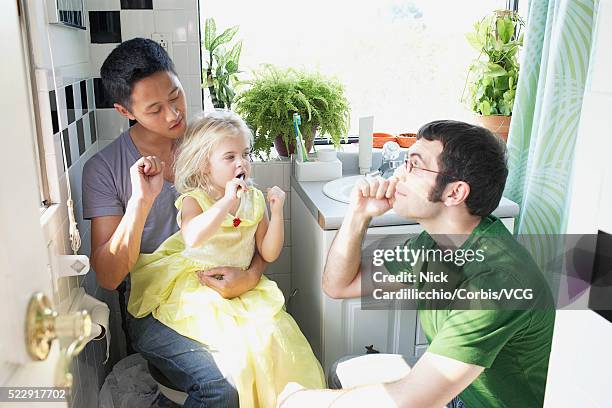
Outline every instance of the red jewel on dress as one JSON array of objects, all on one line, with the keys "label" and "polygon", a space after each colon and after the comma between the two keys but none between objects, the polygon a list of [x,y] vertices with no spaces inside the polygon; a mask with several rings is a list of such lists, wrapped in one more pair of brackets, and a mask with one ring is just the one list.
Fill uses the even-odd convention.
[{"label": "red jewel on dress", "polygon": [[234,227],[238,227],[240,225],[241,221],[241,219],[237,217],[236,216],[233,220],[233,225]]}]

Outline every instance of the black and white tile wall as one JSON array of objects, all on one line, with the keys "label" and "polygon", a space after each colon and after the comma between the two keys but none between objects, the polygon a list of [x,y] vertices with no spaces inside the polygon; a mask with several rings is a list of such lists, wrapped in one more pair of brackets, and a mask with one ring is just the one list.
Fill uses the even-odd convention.
[{"label": "black and white tile wall", "polygon": [[101,149],[120,134],[135,123],[122,117],[113,109],[112,102],[104,95],[104,91],[99,75],[100,67],[107,56],[120,42],[137,37],[156,39],[160,33],[169,44],[168,51],[174,63],[186,94],[188,114],[192,115],[202,110],[202,70],[198,6],[198,0],[86,0],[89,22],[89,27],[91,66],[91,74],[94,79],[95,103]]},{"label": "black and white tile wall", "polygon": [[[92,78],[77,81],[57,89],[57,95],[55,89],[48,92],[52,129],[55,138],[59,138],[64,151],[66,163],[68,169],[81,158],[97,140],[94,82]],[[57,164],[63,169],[64,162]]]},{"label": "black and white tile wall", "polygon": [[[81,184],[83,166],[99,149],[95,100],[94,79],[87,76],[87,70],[78,71],[63,59],[60,63],[72,69],[70,74],[60,68],[57,72],[57,80],[53,82],[52,75],[37,75],[37,88],[45,155],[45,163],[49,182],[50,200],[65,209],[67,191],[66,182],[69,181],[77,224],[81,235],[82,243],[79,254],[90,255],[90,221],[83,220]],[[105,342],[91,342],[72,363],[71,371],[75,379],[73,390],[73,407],[77,408],[97,406],[98,391],[111,366],[101,364],[105,358]],[[71,291],[81,286],[92,296],[103,298],[105,294],[98,293],[94,272],[90,272],[83,277],[59,278],[56,283],[58,291],[57,296],[58,302],[68,300]],[[55,220],[45,227],[54,232],[53,246],[60,254],[71,253],[70,245],[66,237],[68,220],[66,211],[56,211]],[[120,320],[113,314],[110,319],[112,332],[119,330]],[[111,347],[112,358],[118,359],[120,354]]]}]

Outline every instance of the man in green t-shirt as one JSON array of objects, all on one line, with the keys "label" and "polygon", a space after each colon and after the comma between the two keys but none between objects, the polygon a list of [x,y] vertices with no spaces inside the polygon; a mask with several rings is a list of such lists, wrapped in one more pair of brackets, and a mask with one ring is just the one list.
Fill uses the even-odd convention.
[{"label": "man in green t-shirt", "polygon": [[[364,289],[371,278],[361,268],[362,240],[371,219],[393,209],[399,215],[419,222],[425,231],[405,244],[411,259],[386,259],[387,276],[413,276],[403,281],[412,285],[396,284],[396,290],[411,287],[424,292],[480,293],[478,300],[418,300],[419,316],[423,330],[430,344],[426,352],[412,368],[403,368],[387,355],[368,355],[344,361],[337,365],[333,379],[343,390],[305,390],[297,386],[288,386],[281,397],[281,407],[316,406],[358,406],[441,407],[447,404],[453,407],[541,407],[543,403],[555,314],[552,297],[542,274],[530,255],[512,236],[499,219],[491,215],[501,199],[508,173],[504,146],[489,130],[461,122],[445,120],[428,123],[418,131],[417,141],[410,150],[405,164],[389,179],[366,179],[354,188],[349,208],[329,253],[323,277],[323,290],[332,298],[349,298],[373,294]],[[443,253],[454,255],[472,253],[471,262],[459,263],[434,257]],[[439,282],[428,282],[425,276],[446,276]],[[513,299],[495,298],[490,294],[504,292]],[[378,372],[382,380],[372,383]]]}]

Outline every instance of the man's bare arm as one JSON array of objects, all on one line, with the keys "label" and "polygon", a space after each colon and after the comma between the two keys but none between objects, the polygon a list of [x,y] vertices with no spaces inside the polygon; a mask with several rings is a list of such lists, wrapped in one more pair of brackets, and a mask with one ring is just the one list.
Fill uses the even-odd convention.
[{"label": "man's bare arm", "polygon": [[112,290],[116,289],[136,263],[140,253],[141,239],[146,219],[152,205],[142,200],[129,200],[124,216],[106,216],[93,218],[91,230],[91,262],[96,273],[96,277],[99,285],[106,289]]},{"label": "man's bare arm", "polygon": [[357,406],[375,406],[381,408],[391,407],[410,408],[435,408],[444,406],[474,381],[483,372],[484,367],[468,364],[448,357],[426,352],[408,374],[400,380],[390,383],[368,385],[345,390],[334,391],[330,390],[306,390],[295,392],[282,401],[280,408],[288,408],[306,406],[318,407],[351,408]]},{"label": "man's bare arm", "polygon": [[104,216],[92,218],[91,241],[91,257],[97,280],[100,286],[110,290],[116,289],[136,263],[139,256],[142,236],[146,220],[156,198],[162,189],[164,181],[163,172],[166,164],[153,155],[139,158],[130,168],[130,175],[132,190],[132,194],[126,205],[124,216]]},{"label": "man's bare arm", "polygon": [[360,270],[361,258],[361,248],[363,237],[370,222],[370,218],[350,210],[345,217],[341,226],[333,242],[327,257],[322,280],[322,286],[324,291],[329,297],[338,299],[343,298],[359,297],[361,294],[361,274]]},{"label": "man's bare arm", "polygon": [[263,258],[256,251],[248,269],[244,271],[238,268],[232,267],[219,267],[204,271],[200,271],[197,273],[200,283],[210,287],[219,293],[223,298],[230,299],[239,296],[255,287],[259,282],[263,273],[268,265]]},{"label": "man's bare arm", "polygon": [[392,199],[397,179],[393,177],[387,180],[379,178],[365,178],[357,183],[351,194],[351,201],[347,213],[330,249],[324,271],[322,282],[322,286],[325,293],[332,298],[346,298],[357,297],[361,295],[361,274],[360,270],[362,241],[371,219],[388,211],[392,206]]},{"label": "man's bare arm", "polygon": [[484,367],[466,363],[447,357],[432,353],[426,352],[406,377],[393,383],[385,384],[385,390],[399,407],[443,407],[468,386],[484,371]]}]

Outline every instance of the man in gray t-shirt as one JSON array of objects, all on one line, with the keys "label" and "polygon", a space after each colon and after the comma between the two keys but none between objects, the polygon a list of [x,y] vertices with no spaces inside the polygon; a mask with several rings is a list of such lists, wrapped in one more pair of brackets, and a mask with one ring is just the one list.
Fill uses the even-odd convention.
[{"label": "man in gray t-shirt", "polygon": [[[174,147],[186,130],[185,95],[171,60],[163,48],[155,42],[147,39],[137,38],[122,43],[110,53],[100,69],[106,95],[119,114],[137,123],[85,163],[82,181],[84,219],[91,219],[91,263],[99,285],[108,290],[117,289],[126,279],[141,253],[151,253],[165,240],[178,230],[174,202],[177,196],[173,183]],[[175,388],[189,393],[183,407],[238,407],[238,396],[231,378],[227,378],[216,365],[213,352],[204,345],[183,336],[153,318],[151,314],[142,318],[132,318],[127,314],[127,329],[133,348],[165,375]],[[199,276],[201,283],[207,285],[227,299],[238,296],[257,286],[266,264],[256,253],[250,267],[245,271],[229,267],[214,268]],[[213,279],[213,275],[221,276],[221,280]]]}]

